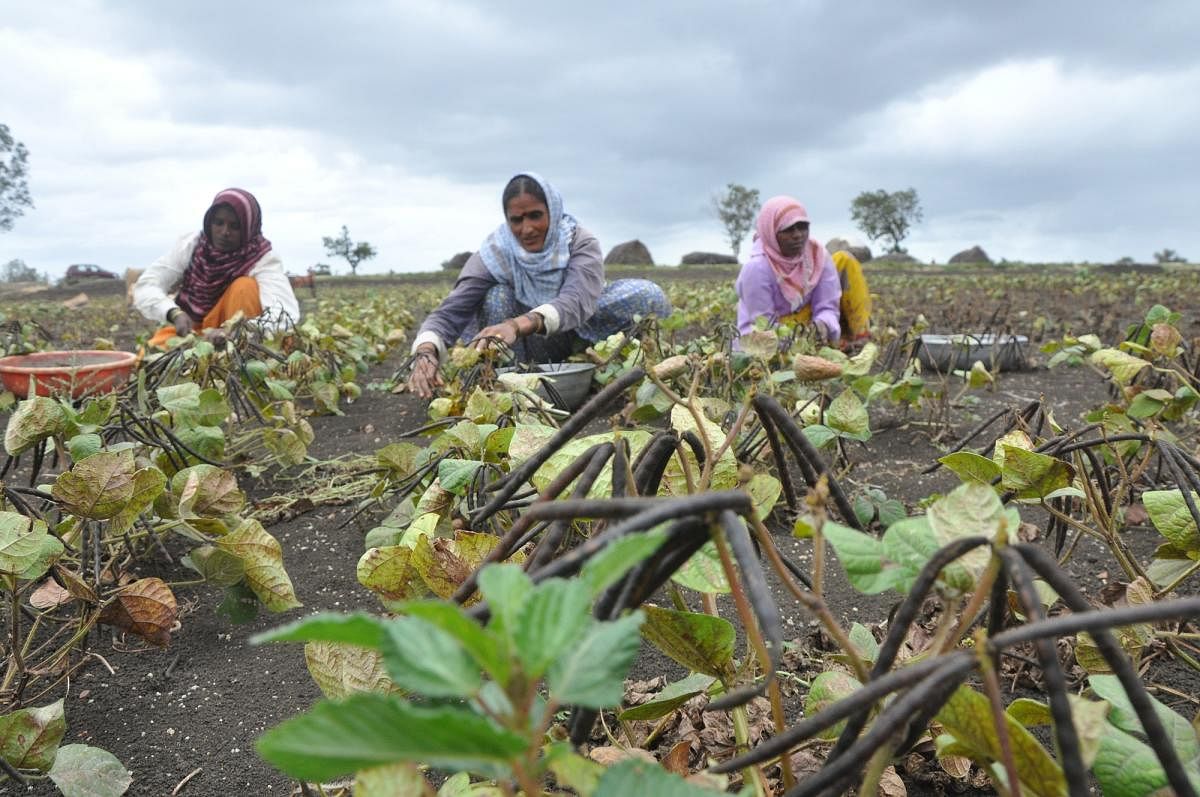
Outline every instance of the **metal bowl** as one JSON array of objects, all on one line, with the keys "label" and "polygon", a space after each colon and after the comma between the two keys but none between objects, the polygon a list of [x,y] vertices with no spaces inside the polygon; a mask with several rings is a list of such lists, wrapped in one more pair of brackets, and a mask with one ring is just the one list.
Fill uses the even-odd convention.
[{"label": "metal bowl", "polygon": [[[550,383],[552,390],[547,390],[544,385],[538,387],[537,393],[563,410],[572,411],[579,408],[586,401],[596,366],[590,363],[565,362],[557,363],[539,364],[528,368],[527,373],[535,373],[542,377],[542,381]],[[497,373],[524,371],[527,369],[509,368],[500,368]]]},{"label": "metal bowl", "polygon": [[987,333],[982,335],[966,334],[929,334],[921,335],[916,348],[916,355],[923,366],[941,371],[968,370],[977,362],[981,362],[990,370],[1008,371],[1021,370],[1027,367],[1026,353],[1028,338],[1022,335],[996,335]]},{"label": "metal bowl", "polygon": [[39,352],[0,358],[0,379],[5,387],[20,398],[26,398],[33,389],[38,396],[68,395],[72,398],[113,391],[125,385],[139,357],[131,352],[96,350],[64,350]]}]

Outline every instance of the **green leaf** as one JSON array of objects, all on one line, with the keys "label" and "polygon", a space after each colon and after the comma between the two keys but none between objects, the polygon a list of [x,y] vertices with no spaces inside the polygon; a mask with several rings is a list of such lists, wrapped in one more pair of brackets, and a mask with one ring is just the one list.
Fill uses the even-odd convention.
[{"label": "green leaf", "polygon": [[78,434],[67,440],[67,449],[72,461],[77,462],[100,451],[103,447],[103,441],[99,434]]},{"label": "green leaf", "polygon": [[[834,703],[849,696],[863,686],[848,673],[838,670],[833,670],[820,673],[812,681],[805,703],[804,711],[806,716],[813,716]],[[832,740],[838,738],[847,721],[843,720],[817,734],[817,739]]]},{"label": "green leaf", "polygon": [[523,671],[529,678],[539,678],[553,662],[563,655],[587,629],[591,621],[589,610],[591,595],[586,585],[578,581],[553,578],[538,584],[533,590],[517,615],[513,636],[517,653],[523,665]]},{"label": "green leaf", "polygon": [[290,579],[284,568],[281,547],[276,539],[267,532],[258,520],[245,520],[235,531],[217,540],[216,545],[221,549],[242,558],[245,570],[245,582],[267,609],[273,612],[282,612],[302,605],[297,599]]},{"label": "green leaf", "polygon": [[[1115,726],[1126,732],[1144,734],[1144,730],[1122,685],[1116,675],[1091,675],[1088,680],[1089,686],[1096,695],[1112,706],[1107,719]],[[1166,730],[1167,739],[1184,762],[1192,762],[1200,757],[1200,742],[1197,738],[1197,732],[1190,722],[1151,696],[1155,712]]]},{"label": "green leaf", "polygon": [[438,480],[443,489],[455,495],[464,495],[471,483],[477,470],[484,464],[479,460],[468,460],[447,458],[440,462],[438,468]]},{"label": "green leaf", "polygon": [[[988,698],[966,686],[960,686],[938,713],[936,717],[951,737],[967,749],[972,760],[986,768],[991,764],[1002,759]],[[1015,719],[1005,713],[1004,718],[1018,775],[1024,791],[1040,797],[1066,797],[1067,789],[1061,768],[1028,730]],[[944,753],[942,738],[938,739],[939,756]]]},{"label": "green leaf", "polygon": [[652,699],[642,704],[625,710],[619,713],[618,718],[622,721],[650,721],[660,719],[684,704],[693,697],[708,690],[717,679],[703,673],[693,673],[680,681],[667,685]]},{"label": "green leaf", "polygon": [[18,403],[17,408],[9,418],[6,428],[4,441],[6,452],[11,456],[16,456],[51,436],[62,433],[66,429],[67,421],[66,413],[58,402],[50,398],[38,396]]},{"label": "green leaf", "polygon": [[[1102,701],[1091,701],[1069,693],[1068,698],[1070,704],[1072,719],[1079,740],[1081,757],[1086,767],[1091,767],[1099,750],[1100,740],[1110,727],[1106,721],[1106,716],[1109,710],[1109,703]],[[1012,702],[1006,710],[1007,714],[1026,728],[1052,724],[1052,715],[1048,705],[1026,698],[1020,698]]]},{"label": "green leaf", "polygon": [[0,756],[14,768],[35,770],[43,773],[50,769],[66,729],[63,704],[61,699],[45,707],[20,709],[0,717]]},{"label": "green leaf", "polygon": [[[883,546],[886,557],[898,566],[899,573],[896,577],[899,591],[907,592],[924,566],[934,555],[940,547],[928,517],[914,517],[893,524],[883,536]],[[940,572],[939,581],[943,589],[956,594],[968,593],[974,586],[975,580],[965,567],[957,563],[951,563]]]},{"label": "green leaf", "polygon": [[641,632],[647,640],[673,660],[692,671],[723,678],[730,674],[734,650],[735,630],[730,622],[722,618],[706,614],[680,611],[647,605],[644,609],[647,618]]},{"label": "green leaf", "polygon": [[479,588],[491,612],[491,624],[497,625],[499,629],[508,639],[512,638],[520,611],[533,589],[532,582],[519,566],[512,564],[490,564],[481,571],[478,578]]},{"label": "green leaf", "polygon": [[769,474],[760,474],[756,473],[746,485],[745,489],[751,498],[755,514],[760,519],[765,520],[770,514],[782,494],[782,485],[777,478]]},{"label": "green leaf", "polygon": [[1017,498],[1043,498],[1053,492],[1069,485],[1074,475],[1074,468],[1065,462],[1045,454],[1038,453],[1013,446],[1004,446],[1004,463],[1002,467],[1002,488],[1016,493]]},{"label": "green leaf", "polygon": [[700,592],[725,594],[731,592],[715,543],[710,541],[703,546],[671,575],[671,580],[683,586]]},{"label": "green leaf", "polygon": [[468,697],[477,693],[482,684],[478,666],[457,639],[437,626],[418,617],[400,617],[389,622],[380,647],[385,665],[394,682],[400,687],[431,697]]},{"label": "green leaf", "polygon": [[[223,430],[216,426],[195,426],[177,430],[176,435],[185,446],[205,458],[211,460],[222,460],[225,455],[225,436]],[[197,458],[189,454],[188,461],[194,464],[198,462]]]},{"label": "green leaf", "polygon": [[[1180,489],[1147,491],[1142,496],[1143,503],[1155,528],[1178,549],[1187,552],[1200,551],[1200,533],[1188,509]],[[1193,502],[1200,508],[1200,496],[1191,492]]]},{"label": "green leaf", "polygon": [[657,797],[715,797],[726,792],[704,788],[687,781],[656,763],[632,758],[620,762],[605,771],[592,797],[628,797],[632,795],[653,795]]},{"label": "green leaf", "polygon": [[256,745],[259,755],[293,778],[308,781],[324,781],[371,767],[405,761],[426,764],[436,768],[473,771],[489,774],[506,768],[507,762],[525,751],[527,740],[461,708],[420,708],[394,697],[365,693],[337,702],[320,702],[310,712],[287,721],[261,735]]},{"label": "green leaf", "polygon": [[627,535],[612,542],[587,561],[580,572],[579,580],[587,586],[590,594],[593,598],[618,581],[634,566],[653,554],[662,544],[666,537],[665,528],[655,528],[643,533]]},{"label": "green leaf", "polygon": [[217,614],[226,618],[232,623],[237,624],[247,623],[256,618],[261,605],[253,591],[244,581],[225,588],[221,602],[216,609]]},{"label": "green leaf", "polygon": [[132,783],[132,775],[112,753],[102,749],[81,744],[72,744],[61,747],[48,774],[64,797],[121,797]]},{"label": "green leaf", "polygon": [[862,623],[854,622],[851,627],[849,634],[849,638],[862,658],[869,664],[873,664],[878,657],[879,645],[873,634]]},{"label": "green leaf", "polygon": [[465,614],[463,610],[455,604],[443,601],[428,600],[407,602],[400,607],[405,614],[422,619],[444,631],[457,640],[478,665],[503,687],[508,685],[510,664],[498,639]]},{"label": "green leaf", "polygon": [[24,580],[39,579],[64,552],[64,545],[59,539],[49,533],[46,523],[15,512],[0,511],[0,574]]},{"label": "green leaf", "polygon": [[1002,474],[1001,468],[994,461],[973,452],[965,451],[960,451],[937,459],[965,482],[989,485]]},{"label": "green leaf", "polygon": [[[876,594],[898,586],[903,580],[903,574],[892,564],[885,560],[883,544],[880,540],[858,531],[834,522],[826,522],[822,528],[822,534],[833,548],[852,586],[864,594]],[[902,525],[897,523],[893,528]]]},{"label": "green leaf", "polygon": [[250,640],[251,644],[292,641],[315,641],[334,642],[361,646],[367,648],[378,649],[382,646],[386,630],[386,623],[378,617],[361,612],[345,614],[322,612],[252,636]]},{"label": "green leaf", "polygon": [[598,709],[619,705],[624,693],[624,678],[640,649],[639,627],[645,618],[641,611],[635,611],[617,620],[609,622],[593,622],[590,628],[572,649],[553,664],[547,676],[550,697],[559,704],[572,704]]},{"label": "green leaf", "polygon": [[224,588],[242,582],[245,576],[245,565],[240,556],[210,545],[204,545],[194,549],[182,559],[183,564],[194,570],[210,583]]},{"label": "green leaf", "polygon": [[[994,542],[1003,528],[1014,539],[1021,517],[1015,508],[1006,509],[995,491],[989,486],[976,483],[964,483],[932,504],[927,513],[930,528],[938,545],[943,546],[968,536],[982,536]],[[967,569],[975,580],[982,576],[991,559],[991,549],[986,546],[980,546],[956,560],[956,564]]]},{"label": "green leaf", "polygon": [[133,497],[135,465],[132,450],[126,449],[118,452],[102,451],[74,464],[72,470],[59,474],[50,492],[72,514],[91,519],[108,519],[119,513]]},{"label": "green leaf", "polygon": [[869,440],[871,436],[868,413],[865,406],[851,388],[847,389],[840,394],[831,402],[824,415],[825,424],[836,431],[843,437],[860,441]]},{"label": "green leaf", "polygon": [[[700,424],[687,408],[675,404],[670,411],[671,426],[682,434],[690,431],[707,443],[707,450],[714,452],[718,449],[727,437],[726,431],[719,425],[700,414]],[[733,488],[738,484],[738,464],[732,446],[728,446],[717,460],[712,471],[710,489],[717,490]],[[675,457],[670,460],[663,480],[664,486],[671,486],[669,492],[676,495],[686,494],[686,479],[684,479],[679,459]],[[685,454],[697,475],[701,471],[692,454],[689,446],[685,446]]]},{"label": "green leaf", "polygon": [[803,427],[802,431],[816,449],[821,449],[828,446],[837,439],[837,433],[828,426],[821,424],[812,424]]}]

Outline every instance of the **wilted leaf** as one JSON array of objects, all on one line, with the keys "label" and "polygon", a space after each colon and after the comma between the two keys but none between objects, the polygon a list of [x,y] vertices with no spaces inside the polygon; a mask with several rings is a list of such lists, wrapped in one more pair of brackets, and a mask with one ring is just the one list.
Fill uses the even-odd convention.
[{"label": "wilted leaf", "polygon": [[88,519],[109,519],[119,513],[133,497],[135,465],[132,450],[127,449],[115,452],[102,451],[74,464],[72,469],[57,476],[51,491],[53,496],[71,513]]},{"label": "wilted leaf", "polygon": [[[990,486],[974,483],[966,483],[956,488],[950,493],[934,502],[927,514],[930,527],[939,546],[943,546],[965,537],[982,536],[995,542],[1002,528],[1014,538],[1021,519],[1015,508],[1005,508],[996,492]],[[991,549],[987,546],[980,546],[959,558],[956,563],[967,569],[977,580],[986,569],[991,557]]]},{"label": "wilted leaf", "polygon": [[52,579],[47,579],[32,592],[29,597],[29,603],[33,608],[41,610],[54,609],[71,601],[75,598],[65,589]]},{"label": "wilted leaf", "polygon": [[680,611],[648,605],[643,608],[646,613],[646,621],[642,628],[643,636],[673,660],[692,671],[718,677],[728,677],[732,663],[735,635],[733,626],[725,619],[706,614]]},{"label": "wilted leaf", "polygon": [[373,767],[358,771],[355,775],[353,793],[355,797],[426,797],[429,793],[429,784],[416,764],[408,763],[397,763],[388,765]]},{"label": "wilted leaf", "polygon": [[257,520],[246,520],[233,532],[217,540],[216,544],[220,548],[242,558],[245,569],[245,582],[267,609],[273,612],[282,612],[302,605],[296,598],[291,582],[283,566],[282,550],[277,540],[268,533]]},{"label": "wilted leaf", "polygon": [[165,646],[169,643],[171,630],[177,619],[176,599],[169,587],[160,579],[151,577],[138,580],[121,589],[102,610],[99,621],[140,637],[158,646]]},{"label": "wilted leaf", "polygon": [[[805,716],[813,716],[837,701],[847,697],[862,687],[860,683],[847,673],[836,670],[819,673],[812,681],[805,703]],[[847,722],[843,720],[819,733],[817,738],[828,740],[837,739]]]},{"label": "wilted leaf", "polygon": [[1016,498],[1043,498],[1060,489],[1069,486],[1074,475],[1074,468],[1066,462],[1047,455],[1011,446],[1005,446],[1002,470],[1002,488],[1016,493]]},{"label": "wilted leaf", "polygon": [[427,592],[426,586],[411,563],[412,548],[404,544],[368,549],[360,559],[357,566],[357,578],[360,584],[378,595],[385,607],[395,610],[397,602],[423,597]]},{"label": "wilted leaf", "polygon": [[0,574],[26,580],[39,579],[63,553],[64,547],[61,541],[49,533],[46,523],[15,512],[0,511]]},{"label": "wilted leaf", "polygon": [[314,642],[306,643],[304,649],[305,660],[310,675],[326,697],[333,700],[339,700],[357,692],[398,692],[383,665],[382,656],[377,650],[335,642]]},{"label": "wilted leaf", "polygon": [[152,506],[156,498],[163,493],[166,485],[166,476],[156,468],[144,468],[134,473],[131,495],[127,503],[114,515],[110,524],[110,533],[121,534],[128,530],[142,513]]},{"label": "wilted leaf", "polygon": [[240,556],[212,545],[204,545],[194,549],[183,558],[183,563],[196,571],[208,582],[221,587],[227,587],[241,582],[245,576],[245,564]]},{"label": "wilted leaf", "polygon": [[994,461],[973,452],[965,451],[960,451],[942,457],[938,460],[965,482],[971,482],[989,485],[997,478],[1001,476],[1001,468]]},{"label": "wilted leaf", "polygon": [[81,744],[72,744],[61,747],[48,774],[64,797],[121,797],[132,783],[132,775],[112,753],[102,749]]},{"label": "wilted leaf", "polygon": [[61,405],[52,398],[38,396],[21,402],[9,418],[5,433],[5,449],[10,456],[16,456],[29,449],[39,442],[64,431],[67,423],[67,417]]},{"label": "wilted leaf", "polygon": [[865,406],[852,389],[847,389],[837,396],[826,410],[824,415],[825,425],[835,430],[843,437],[861,441],[869,440],[871,436],[869,425],[869,418]]},{"label": "wilted leaf", "polygon": [[62,699],[54,703],[40,708],[23,708],[0,717],[0,756],[14,768],[46,772],[51,766],[66,729]]},{"label": "wilted leaf", "polygon": [[1092,362],[1105,368],[1110,372],[1117,383],[1124,386],[1130,384],[1143,369],[1151,364],[1147,361],[1139,358],[1118,349],[1106,348],[1095,352],[1091,356]]},{"label": "wilted leaf", "polygon": [[[950,746],[946,736],[939,737],[937,742],[939,757],[945,749],[957,755],[968,754],[973,760],[985,767],[1002,759],[988,698],[968,687],[960,686],[937,714],[937,719],[957,745]],[[1013,757],[1023,789],[1041,797],[1066,797],[1067,789],[1061,768],[1027,729],[1006,713],[1004,717],[1007,727]]]},{"label": "wilted leaf", "polygon": [[245,496],[238,488],[236,477],[232,473],[208,464],[200,464],[179,471],[172,480],[172,487],[182,484],[178,491],[180,516],[185,518],[198,517],[218,517],[238,512],[245,503]]},{"label": "wilted leaf", "polygon": [[443,598],[449,598],[475,569],[482,564],[487,555],[499,540],[494,535],[461,531],[456,533],[453,540],[423,536],[417,538],[410,560],[411,565],[433,593]]}]

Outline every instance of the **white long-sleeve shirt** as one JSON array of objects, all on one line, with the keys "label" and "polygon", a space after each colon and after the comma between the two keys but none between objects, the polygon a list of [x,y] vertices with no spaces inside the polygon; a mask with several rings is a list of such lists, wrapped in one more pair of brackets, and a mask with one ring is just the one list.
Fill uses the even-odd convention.
[{"label": "white long-sleeve shirt", "polygon": [[[190,263],[201,233],[193,232],[181,237],[171,250],[159,258],[142,273],[133,287],[133,304],[147,319],[165,324],[167,311],[177,306],[169,294],[177,290]],[[300,316],[299,305],[279,257],[273,250],[266,253],[246,274],[257,281],[264,315],[268,314],[274,324],[286,317],[298,322]]]}]

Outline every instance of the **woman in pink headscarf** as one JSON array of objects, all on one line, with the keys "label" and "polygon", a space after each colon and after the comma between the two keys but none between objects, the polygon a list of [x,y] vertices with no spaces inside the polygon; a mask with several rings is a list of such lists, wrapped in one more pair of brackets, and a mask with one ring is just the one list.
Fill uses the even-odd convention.
[{"label": "woman in pink headscarf", "polygon": [[275,325],[299,320],[299,306],[281,262],[262,232],[262,215],[258,200],[249,192],[235,187],[217,193],[204,216],[201,230],[184,235],[170,251],[145,270],[133,286],[133,303],[147,319],[168,323],[150,338],[149,345],[162,348],[173,337],[183,337],[192,332],[205,332],[211,337],[220,337],[220,326],[239,313],[252,318],[262,317]]},{"label": "woman in pink headscarf", "polygon": [[785,321],[800,324],[813,323],[822,338],[836,345],[841,335],[840,304],[842,289],[837,270],[830,255],[822,245],[809,237],[809,217],[803,204],[788,196],[776,196],[765,202],[757,218],[755,237],[749,260],[743,265],[737,280],[739,334],[746,334],[754,328],[756,318],[765,317],[772,326]]}]

